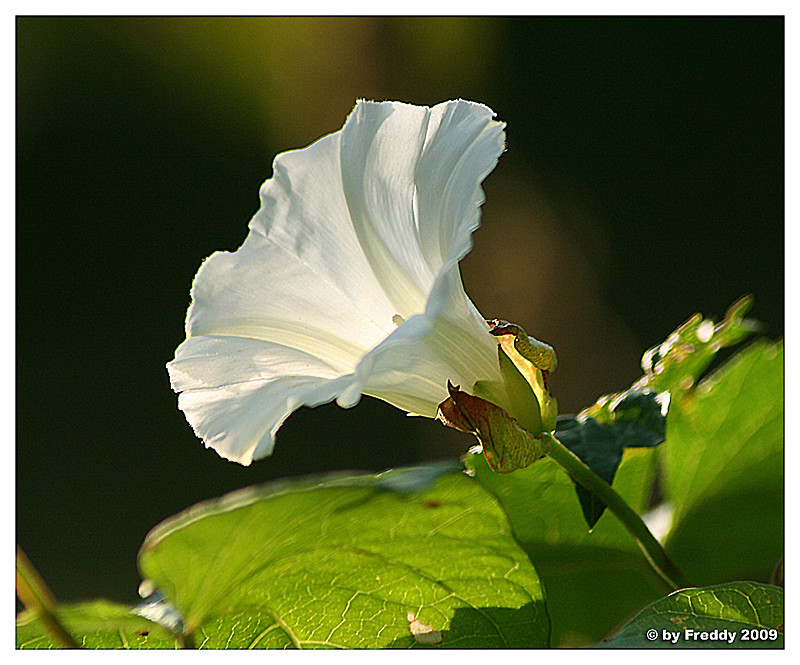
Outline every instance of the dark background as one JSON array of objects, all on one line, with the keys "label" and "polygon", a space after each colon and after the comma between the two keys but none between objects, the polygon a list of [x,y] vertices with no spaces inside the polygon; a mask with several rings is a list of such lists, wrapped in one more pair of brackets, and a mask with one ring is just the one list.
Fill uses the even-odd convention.
[{"label": "dark background", "polygon": [[466,289],[484,316],[510,319],[557,348],[560,364],[551,384],[564,412],[577,411],[603,393],[624,389],[639,375],[639,357],[696,310],[717,318],[742,293],[755,295],[754,313],[772,339],[783,336],[783,18],[292,18],[242,19],[28,18],[17,20],[17,409],[16,488],[17,540],[62,601],[98,597],[136,601],[138,546],[154,524],[197,501],[276,477],[335,469],[371,469],[460,454],[472,440],[368,398],[348,412],[333,405],[297,412],[280,430],[274,455],[247,468],[224,461],[198,441],[176,406],[164,366],[181,340],[190,283],[202,259],[218,249],[234,250],[243,241],[274,155],[339,129],[357,98],[392,99],[429,105],[459,96],[488,104],[507,125],[507,152],[486,182],[483,225],[462,268]]}]

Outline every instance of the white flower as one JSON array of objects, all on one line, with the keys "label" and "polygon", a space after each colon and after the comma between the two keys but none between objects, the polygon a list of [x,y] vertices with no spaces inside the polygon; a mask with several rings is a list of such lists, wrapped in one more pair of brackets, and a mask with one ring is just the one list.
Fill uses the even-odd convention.
[{"label": "white flower", "polygon": [[363,394],[377,397],[411,413],[435,417],[439,403],[448,398],[448,382],[470,389],[479,380],[500,381],[496,340],[488,333],[489,327],[463,290],[458,263],[472,247],[471,234],[480,225],[481,185],[504,149],[504,127],[484,105],[458,100],[427,108],[392,102],[358,102],[342,130],[322,138],[305,149],[286,152],[274,159],[274,176],[261,187],[261,204],[244,243],[235,253],[217,252],[204,261],[194,281],[184,340],[168,367],[172,388],[180,393],[178,404],[199,437],[223,457],[245,465],[272,452],[276,431],[291,412],[303,405],[314,406],[336,399],[343,408],[355,405]]}]

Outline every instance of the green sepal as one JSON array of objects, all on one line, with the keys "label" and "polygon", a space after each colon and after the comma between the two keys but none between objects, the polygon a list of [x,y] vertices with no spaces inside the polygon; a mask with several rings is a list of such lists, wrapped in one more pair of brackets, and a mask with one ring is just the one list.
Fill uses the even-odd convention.
[{"label": "green sepal", "polygon": [[557,361],[554,349],[545,343],[528,336],[519,325],[499,320],[490,320],[489,322],[491,334],[498,338],[501,348],[530,386],[537,399],[540,410],[541,424],[541,431],[551,431],[555,430],[558,413],[557,401],[552,396],[547,385],[547,375],[556,369]]},{"label": "green sepal", "polygon": [[502,381],[479,381],[474,384],[472,394],[489,401],[502,408],[534,436],[539,436],[544,430],[540,405],[537,397],[529,383],[506,353],[499,343],[497,349]]}]

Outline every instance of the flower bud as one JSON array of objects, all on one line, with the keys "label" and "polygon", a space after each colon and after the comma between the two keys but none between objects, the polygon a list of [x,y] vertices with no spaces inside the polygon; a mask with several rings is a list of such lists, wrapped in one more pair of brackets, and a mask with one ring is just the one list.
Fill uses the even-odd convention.
[{"label": "flower bud", "polygon": [[498,473],[507,473],[527,466],[547,454],[550,445],[541,433],[554,431],[558,414],[556,400],[551,396],[546,383],[547,374],[556,368],[556,356],[552,347],[527,336],[521,327],[504,321],[489,320],[490,333],[498,339],[497,349],[501,380],[476,381],[470,394],[448,382],[450,397],[439,405],[437,419],[447,426],[475,435],[481,443],[489,466]]}]

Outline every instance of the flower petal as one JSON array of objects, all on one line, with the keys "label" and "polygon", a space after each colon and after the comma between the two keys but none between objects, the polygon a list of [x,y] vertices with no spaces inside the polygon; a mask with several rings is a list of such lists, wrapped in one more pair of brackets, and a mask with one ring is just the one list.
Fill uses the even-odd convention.
[{"label": "flower petal", "polygon": [[437,274],[450,268],[468,253],[472,245],[471,235],[480,225],[480,206],[485,198],[479,185],[493,169],[505,147],[504,134],[505,123],[493,120],[494,113],[486,106],[462,100],[438,105],[432,109],[425,152],[418,165],[416,178],[420,235],[423,249],[431,265],[438,268]]},{"label": "flower petal", "polygon": [[456,265],[453,271],[443,274],[431,293],[426,311],[402,323],[395,332],[365,356],[355,371],[363,393],[377,397],[409,412],[435,418],[439,404],[447,397],[448,380],[471,388],[477,380],[502,381],[497,358],[497,342],[490,336],[488,325],[482,318],[464,292]]},{"label": "flower petal", "polygon": [[179,405],[199,437],[224,458],[248,465],[255,459],[271,454],[276,432],[287,416],[302,405],[315,406],[332,400],[354,382],[352,375],[341,376],[334,368],[310,354],[282,345],[238,337],[190,337],[178,348],[175,359],[168,367],[173,388],[180,392]]},{"label": "flower petal", "polygon": [[385,309],[383,326],[378,325],[370,315],[374,310],[360,309],[330,280],[321,278],[304,261],[260,234],[251,232],[242,246],[235,253],[217,252],[204,261],[194,281],[192,291],[193,302],[187,318],[187,337],[222,335],[256,339],[295,348],[318,357],[342,373],[350,373],[363,355],[395,328],[390,308]]},{"label": "flower petal", "polygon": [[342,131],[325,137],[305,149],[281,154],[274,161],[274,176],[261,187],[262,206],[250,224],[250,234],[236,253],[217,252],[204,262],[195,279],[186,327],[187,338],[168,367],[173,389],[181,393],[178,404],[199,436],[224,457],[246,464],[271,453],[277,428],[295,408],[336,400],[343,406],[353,406],[363,393],[374,395],[406,410],[434,417],[449,380],[464,385],[497,376],[495,345],[483,319],[464,293],[457,263],[471,248],[471,233],[479,225],[480,183],[493,167],[503,149],[503,124],[492,120],[493,112],[484,106],[458,100],[429,108],[396,103],[359,102]]},{"label": "flower petal", "polygon": [[484,199],[478,183],[491,171],[504,147],[503,124],[492,120],[493,112],[483,105],[462,101],[441,104],[431,109],[396,103],[359,102],[342,132],[341,145],[343,187],[353,226],[365,255],[389,299],[403,318],[421,312],[436,278],[446,261],[456,262],[466,254],[471,246],[470,234],[479,226],[479,205]]},{"label": "flower petal", "polygon": [[[271,290],[277,281],[282,282],[288,301],[284,306],[296,309],[293,319],[302,316],[318,322],[321,307],[328,309],[325,326],[338,317],[338,328],[364,330],[370,328],[368,336],[372,344],[393,330],[392,318],[397,311],[387,298],[364,253],[354,229],[342,186],[340,142],[341,131],[324,137],[305,149],[286,152],[277,156],[273,165],[273,177],[261,187],[261,207],[250,223],[251,233],[247,240],[266,239],[261,245],[274,245],[273,253],[283,253],[284,263],[274,266],[272,256],[259,256],[264,277],[270,281],[263,285],[265,298],[248,304],[261,309],[264,300],[274,300]],[[306,309],[292,301],[292,293],[300,298],[300,302],[313,301],[315,306]],[[328,293],[313,294],[315,288],[326,289]],[[327,308],[332,291],[338,294]]]}]

